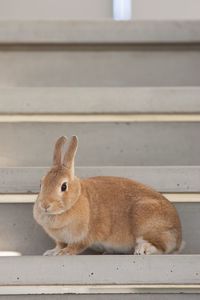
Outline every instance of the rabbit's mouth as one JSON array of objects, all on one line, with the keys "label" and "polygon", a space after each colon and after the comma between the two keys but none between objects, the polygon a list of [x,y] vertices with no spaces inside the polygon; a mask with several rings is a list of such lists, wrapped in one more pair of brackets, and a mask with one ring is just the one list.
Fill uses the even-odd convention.
[{"label": "rabbit's mouth", "polygon": [[43,213],[47,215],[60,215],[64,213],[66,211],[63,209],[51,209],[53,210],[50,209],[48,210],[43,210]]},{"label": "rabbit's mouth", "polygon": [[46,215],[54,216],[57,215],[61,215],[66,212],[63,210],[61,211],[60,209],[59,211],[47,212],[46,211]]},{"label": "rabbit's mouth", "polygon": [[41,205],[40,206],[40,207],[42,211],[43,214],[48,215],[57,215],[61,214],[65,212],[65,209],[62,207],[56,207],[52,204],[43,204]]}]

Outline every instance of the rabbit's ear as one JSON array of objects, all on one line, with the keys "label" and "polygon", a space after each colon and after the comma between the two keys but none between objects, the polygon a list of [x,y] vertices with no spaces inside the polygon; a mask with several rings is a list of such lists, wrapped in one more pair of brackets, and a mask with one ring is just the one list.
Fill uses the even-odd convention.
[{"label": "rabbit's ear", "polygon": [[67,151],[66,152],[64,156],[63,165],[70,170],[72,178],[74,177],[74,161],[78,145],[78,141],[77,136],[73,136],[70,142],[70,144]]},{"label": "rabbit's ear", "polygon": [[61,136],[57,141],[54,148],[53,163],[54,166],[57,166],[61,165],[61,160],[62,148],[65,143],[67,140],[68,139],[64,136]]}]

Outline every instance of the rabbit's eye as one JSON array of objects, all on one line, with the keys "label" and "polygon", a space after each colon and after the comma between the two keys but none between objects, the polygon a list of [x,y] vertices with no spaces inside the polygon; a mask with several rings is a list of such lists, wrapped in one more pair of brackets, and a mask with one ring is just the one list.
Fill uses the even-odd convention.
[{"label": "rabbit's eye", "polygon": [[61,187],[61,191],[63,192],[67,190],[67,182],[64,182]]}]

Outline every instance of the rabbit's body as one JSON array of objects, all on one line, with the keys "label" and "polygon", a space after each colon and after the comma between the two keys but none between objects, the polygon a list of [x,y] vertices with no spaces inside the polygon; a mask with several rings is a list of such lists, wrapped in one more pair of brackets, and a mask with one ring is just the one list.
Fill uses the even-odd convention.
[{"label": "rabbit's body", "polygon": [[[88,248],[110,253],[133,253],[140,254],[171,253],[179,250],[181,243],[181,226],[179,218],[175,208],[164,196],[148,187],[129,179],[116,177],[96,177],[84,179],[79,179],[71,174],[65,166],[54,166],[44,179],[43,186],[34,207],[34,215],[36,220],[55,241],[57,245],[55,249],[46,252],[47,255],[77,254]],[[64,180],[69,183],[67,192],[59,195],[57,189]]]},{"label": "rabbit's body", "polygon": [[[148,240],[156,244],[159,249],[164,252],[177,250],[180,246],[181,240],[181,225],[174,206],[160,194],[141,184],[129,179],[114,177],[94,177],[82,181],[88,197],[91,215],[90,220],[90,231],[91,239],[95,242],[91,247],[103,249],[107,252],[115,252],[126,253],[133,252],[138,239]],[[172,248],[168,250],[163,238],[162,237],[167,231],[175,242]]]}]

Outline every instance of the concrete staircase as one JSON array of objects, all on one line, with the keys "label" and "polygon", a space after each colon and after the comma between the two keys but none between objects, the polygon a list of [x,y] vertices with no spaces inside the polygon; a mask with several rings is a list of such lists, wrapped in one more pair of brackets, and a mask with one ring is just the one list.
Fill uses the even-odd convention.
[{"label": "concrete staircase", "polygon": [[[80,140],[80,150],[77,156],[77,165],[84,166],[100,166],[105,165],[119,166],[142,165],[200,165],[200,146],[197,142],[199,137],[200,122],[200,87],[178,87],[126,88],[50,88],[0,88],[0,110],[1,114],[0,125],[0,132],[2,144],[0,150],[1,166],[47,166],[51,163],[53,144],[58,136],[77,134]],[[28,143],[30,151],[24,151]]]},{"label": "concrete staircase", "polygon": [[42,22],[22,21],[16,22],[2,21],[0,25],[0,66],[0,87],[27,86],[37,87],[52,86],[102,86],[187,86],[195,86],[200,84],[200,63],[199,44],[200,36],[199,27],[200,21],[194,21],[160,22],[156,21],[120,22],[116,23],[112,21],[80,22],[75,21],[55,22],[46,21]]},{"label": "concrete staircase", "polygon": [[[200,195],[200,145],[199,141],[200,119],[200,21],[176,22],[50,22],[5,22],[0,22],[0,170],[0,251],[15,251],[21,253],[22,257],[0,257],[0,299],[122,299],[160,299],[161,293],[163,299],[198,299],[200,291],[200,235],[199,231]],[[140,257],[121,255],[112,256],[84,255],[73,257],[41,257],[42,253],[52,246],[52,242],[34,221],[32,215],[32,206],[39,188],[39,180],[51,163],[53,146],[57,136],[78,134],[80,142],[76,163],[78,176],[83,177],[98,175],[114,175],[132,178],[152,186],[167,196],[176,206],[180,214],[183,225],[183,233],[186,246],[182,255]]]}]

